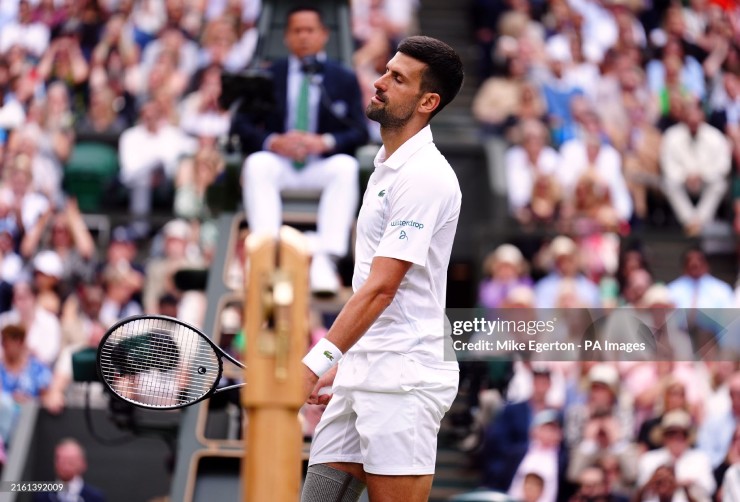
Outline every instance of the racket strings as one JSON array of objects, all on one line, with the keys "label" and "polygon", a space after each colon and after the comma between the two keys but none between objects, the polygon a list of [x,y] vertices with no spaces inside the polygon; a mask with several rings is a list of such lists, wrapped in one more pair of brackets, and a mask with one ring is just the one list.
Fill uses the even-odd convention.
[{"label": "racket strings", "polygon": [[213,388],[220,373],[220,362],[212,347],[200,334],[184,325],[169,320],[145,318],[122,324],[109,335],[101,348],[100,367],[103,378],[118,395],[134,403],[154,407],[169,407],[194,401],[206,394]]}]

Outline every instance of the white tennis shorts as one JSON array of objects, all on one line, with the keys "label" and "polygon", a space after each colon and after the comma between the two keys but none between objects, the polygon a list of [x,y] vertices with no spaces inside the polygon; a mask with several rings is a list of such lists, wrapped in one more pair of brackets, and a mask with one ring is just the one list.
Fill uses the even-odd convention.
[{"label": "white tennis shorts", "polygon": [[401,354],[389,353],[348,353],[342,360],[333,387],[333,396],[326,408],[315,432],[311,447],[309,465],[334,462],[361,463],[367,473],[382,475],[425,475],[434,473],[437,447],[437,436],[442,418],[451,405],[456,395],[459,381],[459,371],[426,367]]}]

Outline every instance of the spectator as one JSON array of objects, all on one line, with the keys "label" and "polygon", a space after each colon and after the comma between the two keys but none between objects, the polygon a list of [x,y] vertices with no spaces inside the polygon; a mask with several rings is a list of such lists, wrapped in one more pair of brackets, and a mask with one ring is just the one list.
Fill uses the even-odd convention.
[{"label": "spectator", "polygon": [[572,61],[569,44],[563,39],[557,43],[547,44],[547,67],[539,69],[540,73],[536,78],[541,87],[547,106],[548,120],[554,143],[558,147],[566,141],[575,137],[577,127],[571,109],[571,101],[576,97],[583,95],[583,90],[566,80],[566,68]]},{"label": "spectator", "polygon": [[50,84],[47,89],[46,100],[41,103],[41,116],[38,125],[41,130],[38,141],[39,152],[53,163],[56,170],[62,171],[62,164],[67,162],[71,153],[75,138],[73,126],[74,120],[70,98],[66,85],[62,82],[57,81]]},{"label": "spectator", "polygon": [[67,6],[61,5],[55,5],[55,0],[41,0],[36,5],[32,15],[32,21],[44,24],[52,33],[58,31],[58,30],[68,18],[69,14]]},{"label": "spectator", "polygon": [[104,84],[90,90],[89,103],[86,113],[75,126],[76,135],[92,140],[117,142],[119,137],[128,125],[120,110],[116,110],[116,97],[112,89]]},{"label": "spectator", "polygon": [[179,218],[205,220],[213,216],[208,204],[206,196],[208,189],[224,170],[224,160],[219,152],[211,147],[201,147],[193,158],[184,159],[181,163],[175,181],[174,213]]},{"label": "spectator", "polygon": [[13,396],[14,400],[19,404],[42,397],[48,389],[51,379],[51,373],[48,367],[36,358],[30,351],[26,343],[26,331],[24,327],[16,324],[7,324],[0,331],[3,353],[0,365],[0,375],[3,391]]},{"label": "spectator", "polygon": [[20,0],[18,3],[18,11],[17,20],[9,23],[2,27],[0,38],[0,53],[4,54],[14,45],[19,44],[29,51],[32,56],[37,59],[41,57],[46,51],[49,43],[50,33],[48,27],[41,23],[32,21],[33,14],[31,3],[27,0]]},{"label": "spectator", "polygon": [[33,286],[37,293],[37,300],[38,304],[52,314],[56,316],[60,314],[62,299],[60,295],[60,281],[62,277],[64,266],[62,260],[56,252],[49,250],[42,250],[34,258],[32,262],[33,270]]},{"label": "spectator", "polygon": [[379,36],[387,39],[393,50],[402,39],[412,34],[413,26],[416,21],[416,10],[419,3],[415,0],[392,1],[388,0],[356,0],[351,3],[352,32],[357,44],[360,49],[372,39]]},{"label": "spectator", "polygon": [[688,486],[684,485],[680,486],[677,480],[674,467],[670,464],[659,465],[653,472],[652,475],[646,483],[638,488],[632,499],[635,502],[671,502],[679,500],[683,494],[683,500],[693,501],[697,499],[691,498],[691,494],[686,493]]},{"label": "spectator", "polygon": [[649,271],[643,268],[639,268],[628,272],[625,285],[621,290],[621,302],[622,306],[631,306],[636,307],[642,305],[642,301],[646,292],[653,284],[653,278]]},{"label": "spectator", "polygon": [[504,491],[508,489],[530,445],[530,433],[533,422],[533,417],[546,410],[546,396],[550,388],[550,370],[542,370],[533,373],[533,391],[531,396],[528,400],[514,403],[507,403],[491,423],[486,426],[483,445],[484,459],[484,483],[492,489]]},{"label": "spectator", "polygon": [[66,33],[52,41],[49,50],[45,52],[37,68],[38,77],[42,82],[63,81],[69,88],[72,95],[70,101],[75,114],[79,116],[83,112],[88,90],[88,79],[90,75],[90,68],[80,46],[80,41],[74,33]]},{"label": "spectator", "polygon": [[242,33],[238,33],[233,19],[224,16],[207,21],[201,36],[201,48],[198,60],[198,67],[202,68],[212,65],[218,65],[231,72],[237,72],[243,70],[250,62],[253,56],[258,38],[257,29],[249,29]]},{"label": "spectator", "polygon": [[686,309],[731,308],[734,304],[734,293],[730,285],[710,274],[708,259],[700,247],[694,246],[685,251],[682,258],[683,272],[681,276],[668,284],[671,296],[675,303],[677,308]]},{"label": "spectator", "polygon": [[176,70],[179,78],[186,82],[193,76],[197,68],[198,49],[198,45],[194,42],[188,39],[182,31],[176,25],[167,25],[162,29],[157,38],[147,45],[142,53],[140,70],[145,80],[155,63],[158,57],[161,53],[166,52],[173,54],[177,64]]},{"label": "spectator", "polygon": [[[740,465],[740,426],[736,426],[732,436],[731,441],[726,454],[721,464],[714,469],[714,475],[717,487],[722,487],[724,482],[725,477],[730,468],[734,465]],[[732,475],[730,475],[730,480],[732,480]],[[715,493],[715,498],[719,499]]]},{"label": "spectator", "polygon": [[510,291],[520,286],[532,286],[532,281],[528,276],[527,264],[525,259],[518,248],[510,244],[502,244],[486,258],[484,265],[484,273],[488,276],[479,287],[478,302],[481,306],[488,308],[498,308],[502,307]]},{"label": "spectator", "polygon": [[544,183],[552,183],[558,186],[555,178],[560,159],[557,152],[547,144],[547,129],[541,122],[531,119],[520,123],[520,145],[511,147],[506,154],[505,161],[507,191],[508,195],[510,213],[521,223],[541,222],[545,223],[552,222],[558,217],[559,197],[559,190],[556,191],[555,200],[545,197],[532,197],[541,193],[538,188]]},{"label": "spectator", "polygon": [[[572,450],[578,447],[586,436],[587,424],[597,424],[598,421],[607,422],[610,429],[608,438],[612,444],[632,437],[632,411],[630,403],[620,396],[620,377],[615,367],[609,363],[599,363],[588,370],[588,379],[589,385],[585,402],[572,406],[565,411],[565,440],[568,447]],[[601,427],[592,426],[594,434],[598,433]]]},{"label": "spectator", "polygon": [[181,105],[181,111],[180,126],[184,132],[199,137],[218,138],[228,134],[230,127],[230,118],[228,112],[219,106],[219,98],[221,94],[221,68],[215,65],[207,68],[201,73],[198,89],[186,96]]},{"label": "spectator", "polygon": [[93,50],[90,60],[93,69],[91,73],[91,79],[94,87],[101,82],[94,78],[95,74],[95,69],[99,69],[104,66],[112,51],[114,51],[120,56],[124,67],[130,68],[134,66],[139,58],[139,50],[133,39],[133,33],[130,24],[130,20],[127,20],[124,13],[114,13],[108,20],[103,28],[100,40]]},{"label": "spectator", "polygon": [[129,208],[138,225],[136,231],[142,234],[148,232],[148,225],[145,219],[151,210],[153,191],[158,188],[166,190],[167,185],[175,176],[177,164],[181,157],[193,150],[192,141],[183,134],[181,130],[162,121],[162,108],[156,101],[149,101],[142,108],[140,114],[140,124],[128,129],[121,135],[119,148],[121,169],[119,181],[131,191]]},{"label": "spectator", "polygon": [[[322,189],[317,222],[318,238],[310,272],[311,290],[316,293],[336,294],[340,286],[333,259],[347,254],[351,226],[358,200],[358,161],[351,155],[368,139],[359,89],[355,75],[336,63],[325,59],[323,50],[328,39],[328,32],[319,11],[313,8],[301,8],[288,13],[285,37],[291,56],[274,64],[272,70],[278,107],[268,115],[264,129],[256,127],[246,116],[237,117],[232,128],[241,138],[243,147],[253,150],[262,150],[247,157],[242,173],[244,202],[251,231],[277,234],[281,218],[280,190],[285,188]],[[384,194],[383,186],[379,186],[380,199]]]},{"label": "spectator", "polygon": [[12,309],[0,315],[0,327],[9,324],[20,325],[24,330],[25,344],[33,355],[42,363],[51,368],[58,355],[61,343],[61,328],[58,318],[38,304],[36,294],[30,283],[23,281],[17,281],[13,288]]},{"label": "spectator", "polygon": [[163,294],[168,293],[180,298],[181,293],[174,284],[174,274],[182,268],[191,267],[199,267],[203,266],[197,244],[193,241],[193,231],[191,225],[180,219],[170,220],[163,228],[162,232],[164,239],[164,256],[156,258],[150,258],[146,270],[144,292],[144,307],[146,312],[151,313],[156,312],[159,299]]},{"label": "spectator", "polygon": [[579,251],[575,242],[567,236],[557,236],[549,246],[549,253],[554,263],[551,272],[537,282],[535,286],[536,304],[538,308],[555,308],[561,285],[566,282],[571,281],[577,298],[583,306],[595,307],[600,305],[600,293],[595,284],[580,272]]},{"label": "spectator", "polygon": [[63,332],[63,347],[53,370],[53,375],[49,389],[42,401],[44,408],[51,413],[58,414],[69,404],[81,406],[84,401],[83,395],[87,392],[93,392],[91,403],[106,402],[108,398],[104,398],[102,385],[97,384],[90,387],[73,385],[73,377],[72,358],[75,352],[88,348],[96,349],[109,326],[100,320],[100,313],[104,296],[104,291],[101,285],[95,282],[80,284],[76,292],[65,301],[62,311],[61,323]]},{"label": "spectator", "polygon": [[[691,447],[693,431],[691,416],[687,412],[680,410],[674,410],[663,417],[660,432],[662,447],[656,450],[646,452],[640,459],[638,465],[638,485],[642,494],[651,488],[651,486],[660,482],[653,477],[659,466],[670,465],[674,466],[675,474],[674,494],[672,500],[676,502],[685,502],[689,500],[709,501],[715,489],[715,481],[713,476],[709,458],[704,452]],[[647,500],[642,497],[636,500]]]},{"label": "spectator", "polygon": [[33,502],[53,502],[57,500],[74,500],[84,502],[105,502],[106,498],[100,490],[84,481],[83,476],[87,469],[87,464],[85,451],[80,443],[74,439],[68,438],[57,443],[54,454],[54,468],[56,480],[64,483],[64,490],[60,492],[50,492],[34,494]]},{"label": "spectator", "polygon": [[723,502],[731,502],[738,499],[740,496],[740,464],[735,464],[729,468],[724,478],[720,491],[717,496]]},{"label": "spectator", "polygon": [[681,410],[690,412],[686,395],[686,391],[684,385],[680,381],[670,378],[662,383],[663,389],[661,402],[655,402],[655,414],[643,422],[638,433],[637,440],[642,451],[655,450],[662,446],[656,441],[663,417],[667,414],[675,410]]},{"label": "spectator", "polygon": [[699,103],[692,98],[685,101],[684,117],[682,122],[666,130],[661,147],[661,166],[664,179],[665,193],[679,222],[689,236],[698,235],[705,226],[713,220],[727,188],[726,177],[730,169],[730,147],[726,138],[716,129],[705,122],[704,115]]},{"label": "spectator", "polygon": [[561,448],[562,434],[558,413],[553,410],[542,410],[533,417],[531,427],[531,442],[517,470],[508,492],[510,496],[521,499],[524,493],[525,477],[532,473],[537,474],[543,481],[542,495],[537,501],[544,502],[555,502],[560,485],[560,478],[565,459]]},{"label": "spectator", "polygon": [[633,99],[625,99],[625,108],[631,124],[624,129],[627,137],[620,152],[623,157],[623,167],[624,175],[634,206],[634,215],[640,221],[646,221],[651,215],[649,214],[648,195],[660,193],[661,182],[660,159],[660,153],[662,137],[660,132],[650,121],[648,115],[649,111],[645,109],[645,105]]},{"label": "spectator", "polygon": [[732,444],[734,432],[740,423],[740,373],[735,372],[730,378],[728,384],[731,405],[729,410],[715,416],[707,417],[699,429],[697,447],[707,455],[711,463],[712,468],[716,469],[723,461]]},{"label": "spectator", "polygon": [[632,215],[632,202],[622,172],[622,162],[618,152],[614,148],[603,141],[603,133],[598,115],[590,109],[584,115],[584,133],[582,137],[565,142],[560,149],[561,161],[558,171],[558,177],[566,193],[565,197],[568,198],[574,195],[579,181],[584,174],[591,173],[608,192],[608,199],[618,220],[628,222]]},{"label": "spectator", "polygon": [[631,441],[630,431],[623,431],[616,417],[609,412],[594,412],[585,425],[582,440],[578,442],[571,448],[567,470],[567,478],[573,482],[578,482],[586,471],[589,465],[596,463],[601,456],[609,454],[618,460],[622,479],[631,484],[637,476],[636,465],[638,454],[637,448]]},{"label": "spectator", "polygon": [[20,249],[22,255],[27,258],[31,258],[39,249],[51,250],[61,258],[62,264],[61,282],[59,292],[63,300],[74,289],[78,281],[92,281],[94,273],[95,244],[92,236],[83,218],[75,199],[67,199],[64,211],[45,213],[37,222],[33,228],[28,229],[21,242]]},{"label": "spectator", "polygon": [[103,271],[102,276],[105,292],[100,314],[100,320],[106,325],[110,325],[123,318],[143,314],[143,308],[135,296],[141,289],[141,276],[132,268],[128,262],[121,260],[114,264],[108,264]]},{"label": "spectator", "polygon": [[[523,58],[517,54],[512,54],[506,60],[505,65],[506,71],[505,75],[491,77],[485,80],[477,91],[472,104],[472,114],[486,134],[504,135],[506,129],[516,118],[521,107],[522,89],[528,82],[526,78],[527,69]],[[540,116],[544,115],[544,107],[541,107]]]},{"label": "spectator", "polygon": [[101,273],[107,265],[114,265],[124,261],[129,267],[136,272],[139,284],[138,292],[140,291],[143,284],[144,266],[137,261],[137,243],[135,239],[134,232],[123,226],[118,226],[113,229],[108,247],[105,254],[105,258],[103,262],[99,264],[97,272]]},{"label": "spectator", "polygon": [[208,21],[226,16],[239,21],[240,31],[245,31],[255,27],[261,11],[262,4],[262,0],[239,0],[230,2],[222,0],[215,0],[207,3],[204,7],[203,17]]},{"label": "spectator", "polygon": [[605,470],[597,464],[583,469],[578,479],[578,489],[575,495],[568,502],[628,502],[628,498],[612,491]]}]

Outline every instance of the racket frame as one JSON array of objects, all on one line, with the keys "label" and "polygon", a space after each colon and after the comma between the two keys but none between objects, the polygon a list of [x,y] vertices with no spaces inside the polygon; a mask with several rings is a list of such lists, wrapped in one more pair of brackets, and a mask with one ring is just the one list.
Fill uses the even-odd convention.
[{"label": "racket frame", "polygon": [[[244,364],[226,352],[208,337],[203,331],[184,321],[173,317],[156,314],[142,314],[127,317],[118,321],[108,329],[99,342],[96,357],[96,370],[101,381],[108,390],[117,398],[137,407],[156,410],[171,410],[184,408],[190,406],[206,399],[217,393],[242,387],[247,383],[240,383],[219,388],[216,387],[223,374],[223,357],[242,369],[246,368]],[[183,404],[168,406],[155,406],[137,402],[120,395],[104,377],[101,365],[102,349],[109,337],[121,326],[142,320],[156,320],[173,322],[191,330],[207,342],[214,351],[218,360],[218,373],[210,390],[198,398]]]}]

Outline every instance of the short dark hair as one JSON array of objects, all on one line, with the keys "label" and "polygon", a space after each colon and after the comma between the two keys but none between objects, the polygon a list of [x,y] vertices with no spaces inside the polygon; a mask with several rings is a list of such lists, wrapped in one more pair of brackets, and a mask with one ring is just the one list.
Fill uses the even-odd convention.
[{"label": "short dark hair", "polygon": [[287,29],[288,22],[291,16],[299,12],[312,12],[317,15],[322,26],[326,27],[323,17],[322,11],[318,8],[314,6],[307,4],[300,5],[296,5],[289,10],[286,15],[285,20]]},{"label": "short dark hair", "polygon": [[10,339],[22,342],[24,342],[26,337],[26,329],[22,325],[14,324],[8,324],[4,326],[0,332],[3,339]]},{"label": "short dark hair", "polygon": [[459,91],[462,85],[464,77],[464,71],[462,61],[454,49],[440,40],[426,36],[412,36],[403,40],[398,47],[398,51],[427,65],[422,74],[421,85],[421,92],[433,92],[440,95],[440,104],[434,111],[430,118],[442,110],[446,105],[452,101]]}]

